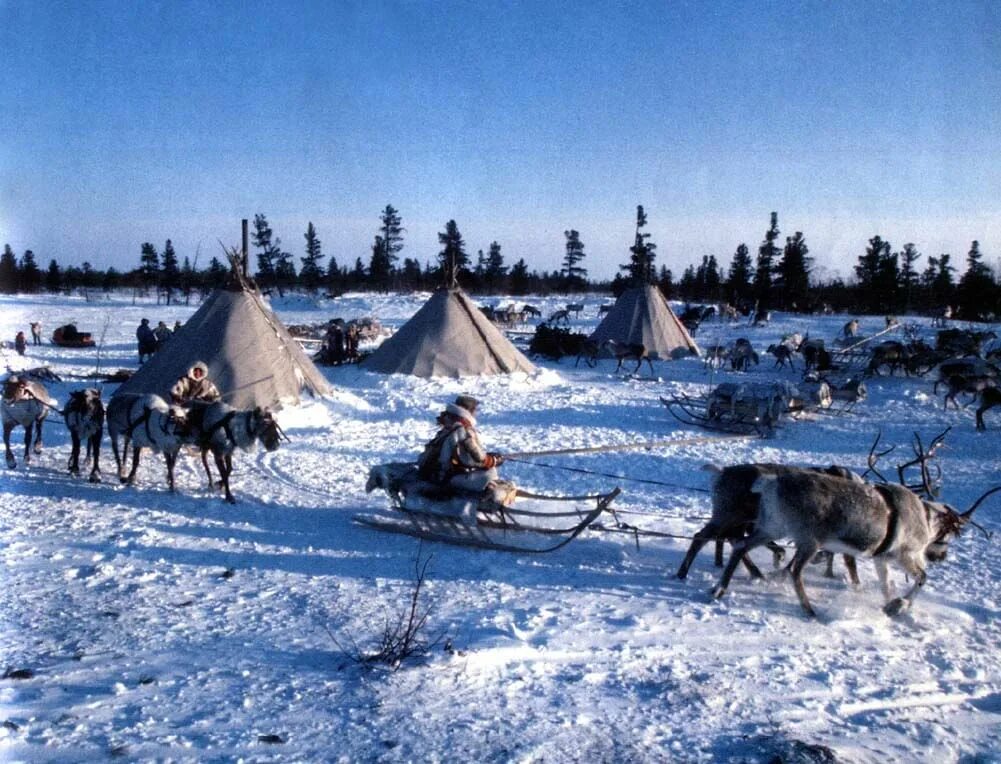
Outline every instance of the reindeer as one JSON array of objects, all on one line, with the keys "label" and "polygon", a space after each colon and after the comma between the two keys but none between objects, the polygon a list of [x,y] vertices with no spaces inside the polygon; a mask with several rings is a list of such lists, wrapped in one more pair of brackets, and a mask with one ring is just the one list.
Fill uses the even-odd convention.
[{"label": "reindeer", "polygon": [[581,342],[575,365],[577,368],[581,360],[584,360],[587,366],[593,368],[597,363],[599,353],[601,348],[597,343],[589,339],[585,339]]},{"label": "reindeer", "polygon": [[105,407],[101,398],[101,392],[97,389],[90,388],[71,392],[69,400],[62,412],[72,442],[71,453],[67,467],[71,474],[78,475],[80,470],[79,464],[81,444],[86,442],[86,459],[91,460],[92,468],[88,480],[93,483],[100,482],[99,455],[105,420]]},{"label": "reindeer", "polygon": [[[960,393],[972,394],[975,400],[977,396],[984,394],[988,389],[997,390],[998,381],[994,378],[982,376],[974,376],[968,377],[960,375],[952,375],[947,380],[948,390],[944,397],[943,405],[947,410],[950,399],[956,409],[960,408],[956,398]],[[980,429],[979,422],[978,418],[978,429]]]},{"label": "reindeer", "polygon": [[711,369],[715,371],[721,369],[730,354],[730,350],[724,345],[718,343],[705,349],[704,368],[707,370]]},{"label": "reindeer", "polygon": [[276,450],[282,438],[288,439],[269,410],[258,406],[252,409],[238,410],[221,401],[210,403],[194,402],[189,413],[191,431],[201,451],[202,463],[211,486],[212,478],[206,454],[211,451],[220,476],[226,502],[236,503],[230,488],[230,479],[232,472],[232,456],[235,449],[249,450],[259,441],[268,452]]},{"label": "reindeer", "polygon": [[759,363],[759,358],[748,339],[738,337],[730,351],[730,361],[732,370],[746,372],[749,368],[751,361],[756,365]]},{"label": "reindeer", "polygon": [[25,429],[24,450],[23,460],[26,465],[30,462],[31,454],[40,454],[43,446],[42,437],[42,425],[54,403],[50,398],[45,387],[39,383],[21,376],[13,375],[4,382],[0,402],[0,417],[2,424],[7,468],[14,469],[18,465],[10,444],[10,436],[15,427],[20,426]]},{"label": "reindeer", "polygon": [[860,326],[858,319],[854,318],[843,326],[842,334],[845,339],[852,339],[857,337]]},{"label": "reindeer", "polygon": [[533,306],[528,304],[524,304],[522,311],[525,316],[530,316],[534,318],[541,318],[542,312],[537,308]]},{"label": "reindeer", "polygon": [[636,360],[636,366],[632,372],[634,374],[638,372],[641,365],[644,360],[647,362],[652,376],[654,371],[650,357],[645,346],[640,343],[619,343],[611,339],[607,339],[601,345],[601,349],[610,352],[613,357],[617,359],[616,374],[621,369],[622,365],[625,360]]},{"label": "reindeer", "polygon": [[976,429],[979,431],[985,431],[986,427],[984,423],[983,414],[988,410],[996,406],[1001,405],[1001,389],[995,386],[985,387],[981,394],[981,404],[976,411]]},{"label": "reindeer", "polygon": [[[972,520],[972,513],[982,501],[1001,487],[989,489],[965,512],[959,513],[949,505],[923,499],[907,488],[893,484],[873,486],[833,476],[800,472],[782,475],[761,475],[750,489],[761,496],[758,518],[754,531],[735,545],[723,574],[712,594],[717,599],[724,595],[737,565],[751,549],[778,538],[792,537],[796,550],[790,569],[796,591],[803,609],[808,616],[816,615],[803,586],[802,573],[805,565],[822,549],[873,558],[886,601],[884,612],[892,617],[908,609],[926,579],[926,562],[938,562],[945,559],[949,542]],[[902,566],[914,582],[904,596],[893,598],[888,578],[887,562],[891,558]]]},{"label": "reindeer", "polygon": [[[716,540],[715,560],[717,567],[723,566],[723,544],[728,541],[732,545],[745,538],[755,524],[759,509],[759,497],[750,491],[752,486],[762,475],[786,474],[801,471],[821,472],[860,481],[862,480],[845,467],[811,468],[790,467],[778,464],[757,463],[736,465],[723,468],[708,464],[702,468],[715,474],[712,489],[712,515],[710,521],[696,533],[683,561],[676,574],[677,579],[684,580],[699,551],[710,540]],[[753,578],[762,578],[761,572],[746,554],[741,560]],[[784,555],[784,550],[773,542],[769,542],[775,565],[779,564]],[[853,583],[858,584],[858,578],[854,559],[845,559]]]},{"label": "reindeer", "polygon": [[824,342],[821,338],[811,340],[808,336],[802,340],[797,349],[803,355],[805,371],[817,370],[818,371],[828,371],[833,369],[831,357],[824,347]]},{"label": "reindeer", "polygon": [[981,378],[992,380],[997,380],[1001,375],[1001,371],[993,364],[979,358],[973,357],[948,360],[941,363],[938,367],[938,375],[933,387],[933,393],[936,394],[940,384],[948,384],[951,377],[958,376],[970,379]]},{"label": "reindeer", "polygon": [[783,368],[788,364],[791,370],[795,371],[795,367],[793,361],[793,349],[785,344],[780,343],[769,345],[766,352],[774,356],[776,360],[773,368]]},{"label": "reindeer", "polygon": [[[169,406],[163,398],[154,394],[113,396],[109,402],[106,414],[108,430],[120,483],[134,484],[142,449],[146,447],[164,455],[166,464],[169,490],[174,492],[174,472],[177,456],[182,446],[192,443],[185,410],[177,406]],[[132,464],[128,476],[124,475],[124,460],[131,444],[132,450]]]},{"label": "reindeer", "polygon": [[568,314],[573,312],[575,318],[579,318],[580,314],[584,309],[583,303],[570,303],[565,306],[565,309]]},{"label": "reindeer", "polygon": [[879,377],[879,367],[887,366],[891,377],[899,366],[904,368],[905,374],[909,375],[907,362],[911,354],[908,348],[902,343],[896,340],[888,340],[875,345],[872,349],[869,363],[867,367],[867,373]]},{"label": "reindeer", "polygon": [[614,306],[613,304],[601,304],[598,309],[598,315],[600,316],[611,312]]},{"label": "reindeer", "polygon": [[554,326],[559,323],[563,323],[565,325],[569,325],[569,312],[566,310],[556,310],[546,322]]}]

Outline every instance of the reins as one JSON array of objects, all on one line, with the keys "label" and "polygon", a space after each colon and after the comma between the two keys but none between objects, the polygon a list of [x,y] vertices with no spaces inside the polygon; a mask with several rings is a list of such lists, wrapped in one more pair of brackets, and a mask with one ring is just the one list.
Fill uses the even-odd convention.
[{"label": "reins", "polygon": [[650,479],[637,478],[581,468],[550,464],[504,456],[504,461],[530,465],[550,469],[554,469],[611,478],[633,482],[649,484],[698,492],[710,493],[709,489],[695,487]]}]

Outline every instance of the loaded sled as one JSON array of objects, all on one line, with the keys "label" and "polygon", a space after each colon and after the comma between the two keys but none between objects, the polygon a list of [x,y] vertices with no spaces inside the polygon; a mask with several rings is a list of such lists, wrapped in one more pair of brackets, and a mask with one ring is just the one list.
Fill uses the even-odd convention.
[{"label": "loaded sled", "polygon": [[[618,487],[607,493],[576,496],[556,496],[537,494],[523,490],[506,481],[496,481],[497,487],[482,493],[467,492],[421,480],[415,463],[386,463],[370,468],[366,492],[381,488],[390,499],[393,514],[359,514],[352,519],[359,524],[380,530],[410,535],[425,539],[494,550],[538,553],[555,551],[571,541],[609,509],[611,502],[621,492]],[[586,505],[572,509],[562,509],[554,504]]]},{"label": "loaded sled", "polygon": [[798,415],[804,412],[830,409],[834,398],[831,388],[825,381],[820,381],[806,382],[798,386],[785,382],[757,383],[723,383],[704,396],[689,396],[682,393],[670,399],[661,397],[661,401],[675,418],[684,423],[718,431],[748,435],[757,434],[763,437],[772,435],[784,417]]},{"label": "loaded sled", "polygon": [[90,332],[80,332],[74,324],[67,324],[54,330],[52,337],[53,344],[63,347],[81,348],[84,347],[92,347],[96,344]]}]

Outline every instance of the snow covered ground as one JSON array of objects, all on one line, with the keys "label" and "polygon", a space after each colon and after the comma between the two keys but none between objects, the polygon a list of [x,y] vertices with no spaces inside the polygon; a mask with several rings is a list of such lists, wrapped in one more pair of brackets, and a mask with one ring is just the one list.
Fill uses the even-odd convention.
[{"label": "snow covered ground", "polygon": [[[541,361],[538,375],[452,381],[380,376],[349,367],[326,369],[336,394],[278,415],[292,442],[273,452],[237,456],[232,507],[209,492],[194,458],[181,459],[177,494],[167,492],[162,460],[145,456],[136,488],[119,486],[106,448],[100,485],[67,475],[68,434],[58,417],[50,417],[43,456],[0,477],[0,671],[21,672],[0,680],[0,759],[20,761],[171,760],[639,762],[686,761],[820,761],[1001,761],[1001,553],[995,543],[972,529],[956,542],[906,616],[885,617],[874,570],[862,562],[859,591],[811,566],[805,579],[820,617],[805,619],[789,581],[777,575],[755,584],[741,570],[721,602],[708,597],[718,573],[707,548],[684,583],[673,578],[692,534],[708,516],[706,462],[839,463],[862,469],[876,431],[898,450],[883,460],[888,468],[909,456],[914,431],[925,440],[952,425],[941,456],[945,500],[963,508],[1001,477],[1001,417],[988,413],[988,433],[975,432],[972,410],[944,411],[930,379],[877,378],[851,417],[823,415],[785,425],[770,439],[714,440],[672,447],[538,459],[547,466],[507,463],[502,471],[528,489],[576,493],[621,486],[620,519],[676,538],[588,532],[553,554],[530,556],[432,544],[426,593],[433,608],[427,633],[445,638],[426,660],[391,670],[361,666],[337,645],[367,648],[409,603],[418,540],[359,527],[351,516],[387,507],[385,497],[363,492],[368,465],[413,457],[432,432],[435,413],[459,391],[481,398],[481,429],[488,449],[511,452],[704,436],[670,418],[657,396],[705,390],[709,378],[698,359],[655,363],[657,380],[615,375],[610,361],[591,369]],[[7,340],[39,318],[46,332],[70,321],[104,339],[102,369],[133,366],[138,319],[184,320],[197,306],[161,307],[120,297],[97,300],[23,296],[0,299],[0,337]],[[282,300],[274,305],[286,324],[370,315],[398,327],[428,296],[349,295],[336,301]],[[848,317],[779,316],[766,328],[707,324],[696,338],[703,344],[747,335],[759,351],[793,330],[832,340]],[[61,404],[95,367],[96,351],[59,349],[47,342],[23,358],[6,349],[5,363],[15,369],[48,364],[65,379],[49,388]],[[989,500],[975,518],[989,531],[998,532],[1001,500]],[[794,379],[764,356],[746,377]],[[586,298],[587,309],[574,328],[587,331],[596,326],[598,298]],[[547,315],[568,300],[532,299]],[[862,318],[863,334],[882,329],[882,318]]]}]

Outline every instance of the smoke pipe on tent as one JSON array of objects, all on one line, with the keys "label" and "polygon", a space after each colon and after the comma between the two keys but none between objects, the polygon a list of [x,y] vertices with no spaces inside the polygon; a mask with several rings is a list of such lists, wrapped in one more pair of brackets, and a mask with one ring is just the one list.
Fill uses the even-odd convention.
[{"label": "smoke pipe on tent", "polygon": [[248,278],[248,219],[242,219],[242,269],[244,278]]}]

